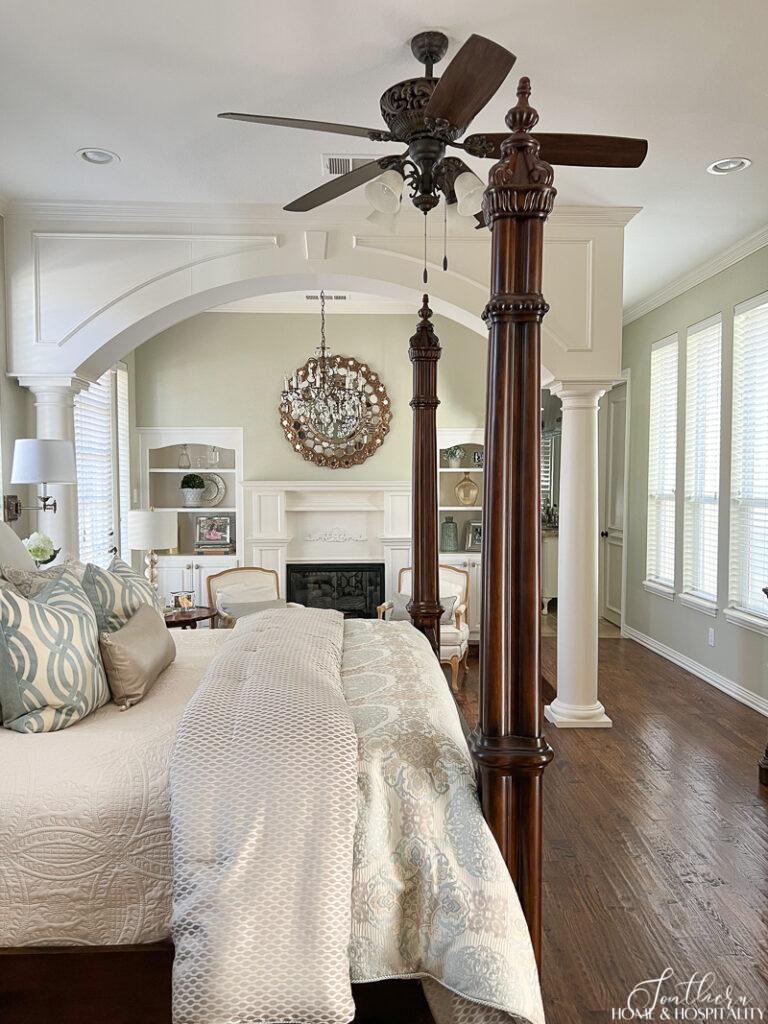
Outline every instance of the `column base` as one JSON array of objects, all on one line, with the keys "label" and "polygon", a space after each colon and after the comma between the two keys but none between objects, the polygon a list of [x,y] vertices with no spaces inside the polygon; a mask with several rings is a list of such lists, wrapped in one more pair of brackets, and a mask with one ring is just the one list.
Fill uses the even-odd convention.
[{"label": "column base", "polygon": [[612,721],[605,713],[603,705],[598,701],[593,706],[572,705],[566,704],[556,699],[544,708],[545,718],[551,723],[559,728],[612,728]]}]

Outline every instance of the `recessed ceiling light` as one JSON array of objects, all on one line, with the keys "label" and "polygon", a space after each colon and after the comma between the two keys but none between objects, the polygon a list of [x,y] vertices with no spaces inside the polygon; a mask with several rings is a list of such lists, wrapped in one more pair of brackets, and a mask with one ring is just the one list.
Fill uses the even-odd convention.
[{"label": "recessed ceiling light", "polygon": [[715,175],[722,175],[731,173],[748,168],[752,162],[750,159],[743,157],[731,157],[715,161],[706,168],[708,172]]},{"label": "recessed ceiling light", "polygon": [[76,155],[86,162],[98,165],[103,165],[115,162],[120,162],[120,156],[114,152],[99,148],[88,147],[78,150]]}]

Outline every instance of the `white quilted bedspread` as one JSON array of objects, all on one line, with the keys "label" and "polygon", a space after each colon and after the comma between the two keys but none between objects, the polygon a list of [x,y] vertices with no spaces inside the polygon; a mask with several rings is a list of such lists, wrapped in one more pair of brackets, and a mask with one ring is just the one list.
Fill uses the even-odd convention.
[{"label": "white quilted bedspread", "polygon": [[77,725],[58,732],[30,735],[0,729],[0,946],[75,944],[130,944],[167,939],[170,929],[171,856],[168,787],[168,766],[177,723],[218,645],[228,637],[226,631],[175,631],[178,655],[142,702],[123,713],[111,702]]}]

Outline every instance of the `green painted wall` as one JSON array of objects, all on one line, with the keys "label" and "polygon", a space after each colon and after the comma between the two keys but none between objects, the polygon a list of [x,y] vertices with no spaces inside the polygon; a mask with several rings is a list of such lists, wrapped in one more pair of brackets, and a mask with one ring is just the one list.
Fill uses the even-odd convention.
[{"label": "green painted wall", "polygon": [[[393,416],[390,432],[381,449],[361,466],[337,471],[315,467],[293,452],[282,432],[277,410],[284,375],[289,374],[312,354],[319,340],[319,317],[311,315],[232,313],[206,313],[180,323],[136,349],[132,363],[136,426],[199,425],[245,427],[244,479],[339,479],[409,479],[411,468],[411,407],[412,370],[408,355],[408,342],[418,322],[415,315],[332,315],[327,318],[327,339],[331,350],[367,361],[381,376],[392,402]],[[435,316],[435,326],[444,350],[439,367],[439,427],[481,427],[484,422],[486,339],[449,320]]]},{"label": "green painted wall", "polygon": [[[768,248],[764,248],[628,325],[623,333],[623,366],[630,371],[630,446],[629,450],[626,599],[625,624],[762,697],[768,698],[768,637],[727,622],[719,610],[716,619],[643,590],[646,562],[646,538],[650,355],[652,343],[679,332],[677,475],[676,495],[683,495],[684,447],[685,344],[687,327],[721,312],[723,327],[722,342],[721,463],[718,580],[718,609],[727,606],[730,454],[731,439],[733,316],[734,305],[768,290]],[[677,590],[682,584],[683,501],[677,501],[676,560]],[[708,646],[708,629],[715,629],[715,647]]]}]

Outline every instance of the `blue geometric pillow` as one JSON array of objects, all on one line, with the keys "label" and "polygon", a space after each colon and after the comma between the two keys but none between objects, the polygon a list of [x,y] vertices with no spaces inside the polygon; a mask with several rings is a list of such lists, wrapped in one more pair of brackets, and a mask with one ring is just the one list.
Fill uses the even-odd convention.
[{"label": "blue geometric pillow", "polygon": [[27,599],[9,590],[0,590],[0,704],[4,726],[15,731],[37,733],[62,729],[78,721],[109,700],[109,692],[100,656],[97,623],[92,607],[75,574],[69,569],[34,598]]},{"label": "blue geometric pillow", "polygon": [[162,614],[164,609],[163,603],[154,587],[141,575],[120,559],[115,556],[107,570],[92,564],[87,565],[82,584],[95,612],[98,624],[99,633],[113,633],[126,624],[143,604],[149,604]]}]

